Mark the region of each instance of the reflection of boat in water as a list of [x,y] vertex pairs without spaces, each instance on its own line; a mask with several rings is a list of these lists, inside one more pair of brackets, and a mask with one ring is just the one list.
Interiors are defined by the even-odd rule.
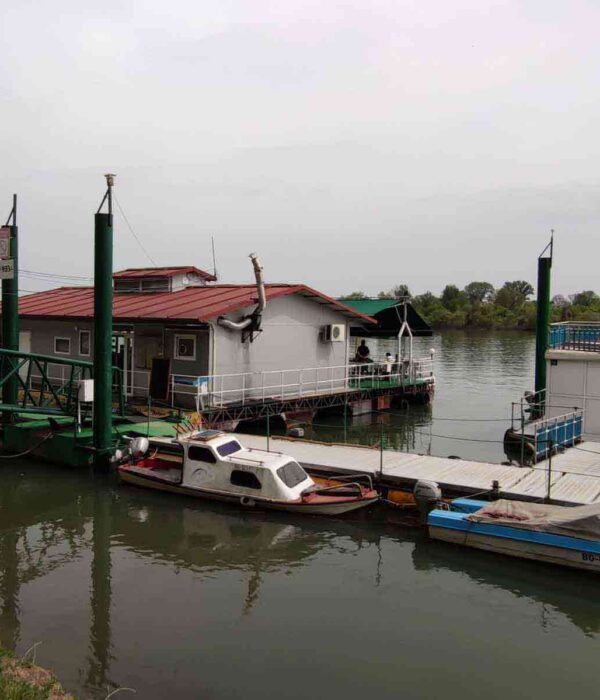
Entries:
[[176,439],[154,438],[152,442],[155,452],[151,455],[147,455],[148,441],[137,439],[137,449],[132,453],[129,461],[120,465],[118,470],[121,481],[134,485],[194,497],[233,503],[246,508],[253,507],[308,514],[339,515],[371,505],[378,500],[378,494],[370,485],[364,486],[353,477],[353,482],[317,485],[294,459],[284,454],[244,448],[237,439],[218,431],[203,431],[180,436]]
[[423,532],[416,536],[412,556],[413,564],[416,570],[424,572],[449,572],[465,577],[479,584],[510,593],[519,598],[525,598],[539,605],[543,625],[550,624],[553,611],[563,615],[587,635],[597,635],[600,631],[600,602],[597,595],[597,577],[583,577],[576,571],[565,568],[555,568],[548,577],[548,567],[540,567],[537,562],[503,558],[481,550],[450,547],[445,543],[429,539]]
[[490,502],[467,499],[456,499],[448,509],[436,509],[430,513],[427,520],[429,533],[432,538],[459,545],[485,550],[496,553],[589,571],[600,572],[600,506],[596,504],[572,507],[520,502],[502,499]]

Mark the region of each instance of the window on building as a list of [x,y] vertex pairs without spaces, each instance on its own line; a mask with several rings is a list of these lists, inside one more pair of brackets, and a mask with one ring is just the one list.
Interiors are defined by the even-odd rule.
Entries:
[[232,470],[230,480],[231,485],[258,490],[262,489],[261,483],[257,476],[252,472],[237,470]]
[[118,293],[134,293],[140,291],[140,279],[126,279],[116,278],[114,281],[114,291]]
[[303,482],[308,478],[306,473],[298,463],[294,461],[291,461],[286,464],[277,470],[278,475],[286,486],[292,488]]
[[170,280],[167,278],[156,278],[154,279],[147,279],[141,281],[141,292],[162,292],[170,290]]
[[174,345],[174,355],[175,359],[192,361],[196,359],[196,337],[193,335],[176,335]]
[[218,446],[216,449],[220,456],[225,457],[241,450],[241,445],[237,441],[233,440]]
[[79,355],[85,356],[89,356],[91,352],[91,332],[86,330],[79,332]]
[[60,337],[54,337],[54,354],[60,354],[69,355],[71,351],[71,343],[70,338]]
[[188,459],[195,461],[199,461],[209,463],[216,463],[216,458],[213,452],[209,448],[201,446],[193,445],[188,448]]

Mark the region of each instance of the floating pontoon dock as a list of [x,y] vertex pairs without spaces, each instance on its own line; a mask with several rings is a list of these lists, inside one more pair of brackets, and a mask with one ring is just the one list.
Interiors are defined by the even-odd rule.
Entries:
[[[369,474],[376,477],[382,472],[382,486],[410,490],[419,479],[436,481],[447,495],[470,495],[491,489],[494,481],[499,483],[499,495],[506,498],[531,501],[545,499],[548,494],[548,481],[550,477],[550,503],[576,505],[600,502],[600,442],[583,442],[580,446],[567,449],[564,453],[553,456],[549,470],[548,460],[540,461],[532,467],[521,467],[392,451],[381,451],[368,447],[321,443],[295,439],[270,437],[268,446],[270,450],[283,452],[293,457],[305,467],[316,471],[334,475]],[[267,437],[241,434],[239,438],[244,446],[259,449],[267,449]]]

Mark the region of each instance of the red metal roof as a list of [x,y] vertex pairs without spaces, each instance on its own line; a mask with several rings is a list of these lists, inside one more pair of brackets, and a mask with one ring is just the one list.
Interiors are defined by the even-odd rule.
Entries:
[[[114,293],[113,315],[116,320],[181,320],[202,322],[252,306],[257,303],[256,285],[213,285],[204,287],[190,287],[181,291],[152,293]],[[56,289],[19,297],[19,312],[22,317],[51,318],[93,318],[93,287],[63,287]],[[299,294],[332,308],[349,317],[368,323],[376,323],[375,319],[361,313],[332,298],[304,285],[269,284],[265,286],[267,301],[292,294]]]
[[144,278],[167,277],[171,277],[177,274],[183,274],[192,273],[197,275],[207,281],[217,281],[215,276],[194,266],[173,266],[169,267],[137,268],[130,268],[113,273],[113,278]]

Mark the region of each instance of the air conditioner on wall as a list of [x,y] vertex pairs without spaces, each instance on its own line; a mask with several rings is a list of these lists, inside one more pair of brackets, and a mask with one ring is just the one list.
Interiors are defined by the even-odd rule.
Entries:
[[331,324],[324,327],[323,338],[324,342],[341,342],[345,341],[346,335],[346,328],[344,324]]

